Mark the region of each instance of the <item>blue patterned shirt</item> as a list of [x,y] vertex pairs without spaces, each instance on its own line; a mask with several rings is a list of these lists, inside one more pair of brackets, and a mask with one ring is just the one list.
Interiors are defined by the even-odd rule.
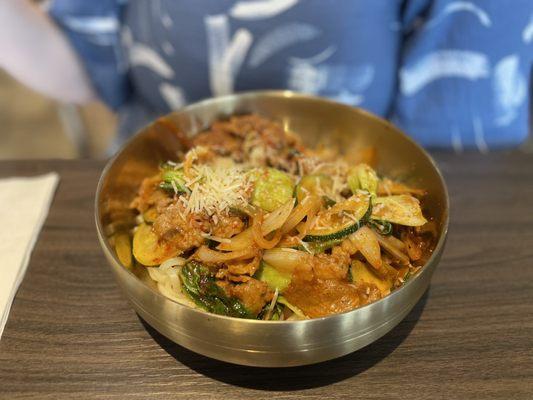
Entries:
[[528,102],[533,56],[533,2],[529,0],[478,0],[464,1],[442,0],[78,0],[54,0],[49,12],[66,33],[79,54],[100,97],[121,116],[121,132],[122,138],[157,116],[203,98],[254,89],[289,89],[323,96],[366,109],[390,119],[423,145],[435,148],[475,148],[481,151],[519,145],[528,135]]

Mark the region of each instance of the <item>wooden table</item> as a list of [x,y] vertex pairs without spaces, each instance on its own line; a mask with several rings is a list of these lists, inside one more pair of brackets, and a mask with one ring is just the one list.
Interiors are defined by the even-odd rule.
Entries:
[[93,197],[102,162],[86,161],[0,162],[0,176],[31,175],[54,170],[61,174],[61,182],[42,233],[33,253],[28,272],[15,300],[0,346],[0,398],[70,399],[83,398],[196,399],[329,399],[533,399],[533,155],[517,154],[442,156],[437,157],[449,185],[452,202],[452,219],[447,247],[428,292],[406,319],[382,339],[355,353],[340,359],[312,366],[280,370],[249,368],[226,364],[194,354],[170,342],[141,321],[130,307],[116,285],[97,242],[93,218]]

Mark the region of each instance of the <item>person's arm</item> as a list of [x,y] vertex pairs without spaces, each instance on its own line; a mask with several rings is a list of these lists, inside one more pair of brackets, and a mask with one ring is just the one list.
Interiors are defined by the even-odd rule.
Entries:
[[0,66],[17,79],[31,88],[45,95],[64,102],[82,103],[95,99],[95,93],[86,73],[75,52],[61,31],[41,9],[27,0],[0,0]]

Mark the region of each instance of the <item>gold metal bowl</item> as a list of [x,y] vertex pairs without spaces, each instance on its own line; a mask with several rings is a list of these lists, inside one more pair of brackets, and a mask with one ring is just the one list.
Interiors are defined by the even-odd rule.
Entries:
[[[385,120],[359,109],[320,98],[284,91],[266,91],[245,93],[202,101],[170,114],[148,126],[135,135],[107,165],[102,174],[96,193],[96,223],[99,240],[117,281],[139,315],[162,334],[186,348],[209,357],[237,364],[268,367],[283,367],[310,364],[335,358],[355,351],[375,341],[389,331],[406,316],[427,289],[444,247],[448,224],[449,201],[446,186],[438,169],[429,155],[411,139]],[[377,171],[388,176],[407,179],[408,183],[426,189],[429,194],[424,203],[428,214],[436,221],[438,228],[438,242],[432,256],[419,273],[402,287],[380,300],[349,312],[322,318],[300,321],[264,321],[240,319],[210,314],[180,304],[163,296],[154,287],[120,264],[105,233],[108,224],[116,224],[130,215],[128,207],[136,192],[142,179],[156,172],[160,161],[173,157],[182,145],[178,134],[195,135],[218,119],[235,113],[255,113],[280,121],[284,127],[299,134],[307,144],[312,145],[325,138],[342,149],[374,146],[378,151]]]

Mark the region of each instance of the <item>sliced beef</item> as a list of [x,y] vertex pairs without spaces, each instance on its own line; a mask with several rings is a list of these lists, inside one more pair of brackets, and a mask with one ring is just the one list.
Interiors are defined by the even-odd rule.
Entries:
[[266,283],[265,283],[252,278],[245,282],[236,284],[225,281],[219,281],[218,283],[225,291],[229,297],[234,297],[240,300],[247,309],[247,310],[256,315],[260,313],[264,306],[272,300],[273,293]]

